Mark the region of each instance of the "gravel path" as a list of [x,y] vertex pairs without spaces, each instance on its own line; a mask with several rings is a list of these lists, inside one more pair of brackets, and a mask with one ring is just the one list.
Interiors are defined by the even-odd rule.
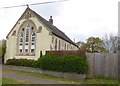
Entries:
[[63,82],[59,82],[54,80],[49,80],[37,77],[33,76],[30,76],[18,74],[6,72],[2,72],[3,77],[8,77],[8,78],[20,80],[32,83],[33,84],[65,84]]

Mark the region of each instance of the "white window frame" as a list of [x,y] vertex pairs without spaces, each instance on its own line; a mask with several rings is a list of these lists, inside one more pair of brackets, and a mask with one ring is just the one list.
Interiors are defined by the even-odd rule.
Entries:
[[[36,46],[35,42],[36,44],[36,27],[34,23],[29,22],[25,22],[24,25],[23,23],[19,30],[21,31],[19,31],[17,37],[18,35],[17,43],[17,47],[18,45],[17,50],[17,55],[35,55],[35,50]],[[34,32],[35,35],[34,36],[30,35]]]
[[[31,47],[30,52],[32,53],[35,53],[35,46],[36,34],[37,33],[33,32],[31,34]],[[32,52],[32,49],[34,49],[34,51]],[[33,39],[34,39],[34,40],[33,41]]]
[[[24,51],[22,49],[24,48],[22,48],[23,46],[23,32],[20,32],[19,36],[19,53],[21,53]],[[20,52],[21,49],[22,51],[22,52]],[[22,40],[22,41],[21,42],[21,40]]]

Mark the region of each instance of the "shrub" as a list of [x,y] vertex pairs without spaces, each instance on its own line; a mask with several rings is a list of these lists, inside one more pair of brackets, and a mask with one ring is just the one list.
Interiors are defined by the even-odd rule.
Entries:
[[10,65],[19,66],[32,67],[34,66],[32,65],[34,65],[36,61],[34,60],[32,60],[28,59],[30,60],[26,59],[18,59],[12,58],[14,59],[9,59],[6,61],[6,65]]
[[45,55],[40,58],[36,61],[34,60],[22,59],[18,59],[12,58],[14,59],[8,59],[6,62],[7,65],[22,66],[31,67],[40,68],[44,70],[58,71],[61,72],[75,72],[79,74],[81,74],[79,73],[83,74],[87,73],[88,69],[88,65],[87,60],[85,57],[82,57],[78,55],[73,54],[75,55],[65,55],[49,54],[49,53]]
[[35,65],[35,67],[41,68],[41,69],[45,70],[49,70],[63,72],[70,72],[83,73],[81,74],[87,73],[88,69],[88,66],[87,61],[85,57],[82,57],[78,55],[59,55],[51,54],[47,54],[45,55],[41,58],[39,58]]

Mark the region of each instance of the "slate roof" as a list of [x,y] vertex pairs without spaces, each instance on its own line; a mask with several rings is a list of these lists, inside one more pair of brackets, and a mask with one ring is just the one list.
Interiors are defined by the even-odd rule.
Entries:
[[[47,20],[40,16],[39,14],[32,10],[28,7],[26,10],[28,9],[32,11],[38,18],[39,20],[40,18],[40,22],[41,20],[44,24],[45,25],[51,30],[53,34],[65,40],[71,44],[76,45],[74,46],[79,47],[70,39],[60,30],[55,26],[47,21]],[[7,37],[9,35],[8,33]],[[23,12],[23,14],[24,14],[24,13]],[[18,21],[19,21],[19,20],[18,19]],[[15,25],[16,25],[16,24],[15,23]],[[10,32],[11,32],[11,31],[10,30]]]
[[70,39],[60,30],[55,26],[47,21],[47,20],[42,17],[34,11],[32,10],[39,19],[51,30],[53,34],[61,38],[74,45],[77,47],[79,47]]

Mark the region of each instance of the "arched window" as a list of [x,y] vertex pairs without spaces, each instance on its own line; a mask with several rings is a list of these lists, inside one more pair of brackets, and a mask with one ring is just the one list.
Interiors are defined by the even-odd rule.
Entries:
[[69,50],[69,44],[67,44],[67,50]]
[[21,32],[19,36],[19,53],[22,53],[24,51],[22,50],[23,44],[23,33]]
[[55,50],[57,50],[57,37],[55,40]]
[[58,48],[60,51],[60,44],[61,46],[60,41],[59,39],[59,44]]
[[35,47],[36,43],[35,45],[36,39],[36,35],[37,29],[35,23],[31,20],[27,20],[23,22],[20,27],[18,31],[17,38],[18,38],[17,41],[17,55],[35,55]]
[[35,42],[35,32],[32,32],[32,37],[31,35],[32,39],[32,42]]
[[64,47],[66,51],[66,42],[65,44],[65,47]]
[[29,37],[30,25],[28,23],[26,26],[25,39],[25,52],[26,54],[30,51],[28,49],[29,47]]
[[64,40],[62,40],[62,45],[61,43],[62,47],[62,50],[64,50]]
[[34,53],[35,51],[35,32],[32,32],[31,37],[31,53]]
[[54,36],[52,36],[52,44],[54,44]]

